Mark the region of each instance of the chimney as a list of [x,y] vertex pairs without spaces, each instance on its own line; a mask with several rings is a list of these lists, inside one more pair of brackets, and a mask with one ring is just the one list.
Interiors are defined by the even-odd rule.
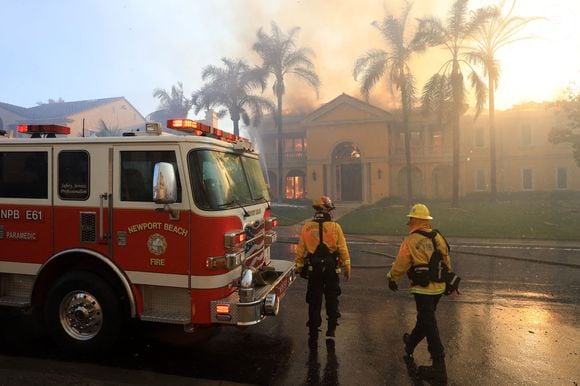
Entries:
[[214,128],[218,128],[218,118],[217,114],[214,110],[210,109],[208,109],[205,116],[204,123]]

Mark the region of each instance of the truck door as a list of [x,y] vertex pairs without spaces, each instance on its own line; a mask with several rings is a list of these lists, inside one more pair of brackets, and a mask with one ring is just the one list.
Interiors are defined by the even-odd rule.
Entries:
[[52,211],[52,173],[50,173],[52,162],[52,150],[50,146],[27,146],[23,147],[11,146],[9,150],[5,146],[0,152],[0,262],[5,261],[16,262],[17,266],[8,267],[19,273],[36,273],[37,264],[42,264],[53,252]]
[[109,254],[107,228],[108,215],[107,202],[103,200],[110,188],[108,163],[110,146],[104,145],[85,146],[57,145],[54,149],[54,175],[55,181],[53,193],[54,197],[54,213],[55,233],[54,237],[55,253],[72,248],[86,248],[97,251],[105,255]]
[[[139,284],[189,288],[190,220],[189,201],[184,177],[185,175],[178,147],[158,146],[133,146],[114,146],[113,159],[113,193],[112,240],[114,261],[126,272],[134,284]],[[157,162],[168,162],[174,166],[178,183],[177,202],[170,205],[171,210],[153,202],[153,172]]]

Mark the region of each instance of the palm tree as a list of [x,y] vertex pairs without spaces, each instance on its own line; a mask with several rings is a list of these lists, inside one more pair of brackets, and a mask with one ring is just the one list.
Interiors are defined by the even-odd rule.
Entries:
[[172,118],[186,118],[190,109],[192,108],[192,101],[185,97],[182,82],[178,82],[177,85],[172,86],[170,94],[164,89],[156,88],[153,93],[154,97],[160,100],[159,110],[150,114],[151,119],[158,120],[164,120]]
[[252,120],[257,123],[265,110],[273,110],[273,106],[271,101],[263,97],[251,94],[252,91],[259,89],[263,92],[266,86],[266,79],[264,71],[258,67],[250,67],[242,58],[236,61],[226,58],[222,58],[223,67],[211,65],[205,67],[202,73],[202,79],[207,83],[192,95],[192,99],[196,114],[203,109],[219,108],[218,117],[223,117],[228,113],[233,123],[235,135],[239,135],[239,124],[240,118],[246,126],[251,124]]
[[452,114],[452,93],[451,82],[445,74],[436,74],[429,79],[424,88],[421,100],[422,109],[424,114],[434,116],[435,126],[439,132],[443,132],[443,129],[448,123]]
[[475,90],[476,104],[476,117],[479,115],[485,103],[487,92],[485,84],[466,58],[467,54],[466,45],[471,39],[476,30],[490,18],[494,12],[491,7],[481,8],[473,12],[468,12],[468,0],[456,0],[450,10],[446,24],[437,18],[424,18],[419,20],[419,30],[428,35],[430,44],[434,46],[443,46],[449,53],[451,58],[442,65],[439,70],[426,85],[423,93],[424,99],[434,100],[433,94],[440,91],[440,87],[433,87],[441,84],[433,77],[445,77],[451,90],[451,124],[453,135],[453,167],[452,206],[457,208],[459,195],[460,117],[466,110],[467,102],[464,77],[464,70],[469,72],[468,77],[471,87]]
[[35,103],[40,106],[40,105],[49,104],[63,103],[65,102],[63,98],[61,97],[57,98],[59,99],[54,99],[50,98],[45,102],[40,101]]
[[95,134],[95,136],[100,137],[104,137],[121,136],[122,134],[122,130],[117,127],[108,126],[103,119],[99,119],[99,126],[98,130]]
[[386,16],[381,23],[375,21],[371,24],[379,30],[391,48],[390,52],[377,49],[370,50],[365,54],[358,58],[354,65],[353,75],[355,80],[362,74],[360,90],[367,102],[370,91],[388,70],[388,78],[391,94],[394,94],[395,90],[400,91],[404,134],[407,184],[407,196],[409,201],[413,198],[410,139],[409,117],[416,100],[416,94],[415,79],[409,67],[409,62],[413,54],[423,52],[426,48],[425,35],[418,31],[408,43],[405,38],[405,31],[408,17],[412,7],[411,3],[406,2],[399,20],[391,15]]
[[514,42],[530,38],[530,36],[518,36],[522,29],[531,22],[543,18],[539,17],[526,18],[525,17],[511,16],[517,0],[513,0],[511,5],[505,14],[500,13],[506,4],[503,0],[497,8],[497,13],[486,23],[480,26],[475,33],[475,40],[476,46],[474,50],[468,53],[472,62],[481,65],[487,78],[488,82],[489,131],[490,135],[490,186],[492,198],[496,198],[497,188],[497,171],[495,117],[495,90],[498,88],[501,71],[500,63],[497,58],[498,51],[503,47]]
[[578,167],[580,167],[580,91],[577,86],[571,85],[568,90],[568,95],[566,100],[557,101],[556,105],[562,114],[566,114],[567,119],[551,129],[548,136],[549,141],[554,144],[565,143],[569,143],[572,148],[572,154]]
[[253,48],[261,58],[263,62],[263,69],[274,76],[273,91],[277,98],[277,106],[275,117],[275,123],[277,131],[278,145],[278,200],[282,201],[282,194],[284,186],[283,181],[283,148],[282,125],[283,97],[285,93],[285,76],[289,74],[296,75],[315,89],[318,98],[318,92],[320,85],[320,81],[318,76],[314,70],[314,65],[310,58],[314,53],[310,48],[300,47],[296,47],[295,40],[299,31],[299,27],[294,27],[286,35],[282,32],[275,22],[271,22],[271,35],[266,34],[261,27],[257,32],[257,41],[254,43]]

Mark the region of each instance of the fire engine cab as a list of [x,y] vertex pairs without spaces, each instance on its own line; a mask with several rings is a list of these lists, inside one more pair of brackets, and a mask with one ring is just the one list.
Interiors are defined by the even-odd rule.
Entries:
[[277,315],[280,300],[294,279],[294,266],[291,261],[271,259],[270,248],[276,237],[277,219],[271,216],[270,198],[258,155],[247,140],[191,120],[179,119],[166,122],[173,135],[163,132],[160,124],[148,123],[142,132],[125,133],[122,137],[67,138],[70,128],[56,125],[30,125],[17,127],[20,133],[30,134],[30,138],[10,138],[0,135],[0,305],[28,309],[40,316],[53,339],[65,349],[80,352],[95,352],[111,347],[121,333],[124,322],[132,318],[148,321],[181,324],[190,332],[194,327],[220,324],[242,326],[255,325],[269,315]]

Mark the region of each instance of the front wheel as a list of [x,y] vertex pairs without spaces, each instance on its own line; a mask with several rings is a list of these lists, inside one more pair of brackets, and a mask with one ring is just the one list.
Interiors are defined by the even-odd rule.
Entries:
[[112,287],[99,276],[89,272],[71,272],[60,278],[48,293],[48,300],[45,307],[45,319],[48,330],[54,340],[66,351],[81,353],[92,353],[104,351],[112,347],[121,332],[122,320],[121,304]]

